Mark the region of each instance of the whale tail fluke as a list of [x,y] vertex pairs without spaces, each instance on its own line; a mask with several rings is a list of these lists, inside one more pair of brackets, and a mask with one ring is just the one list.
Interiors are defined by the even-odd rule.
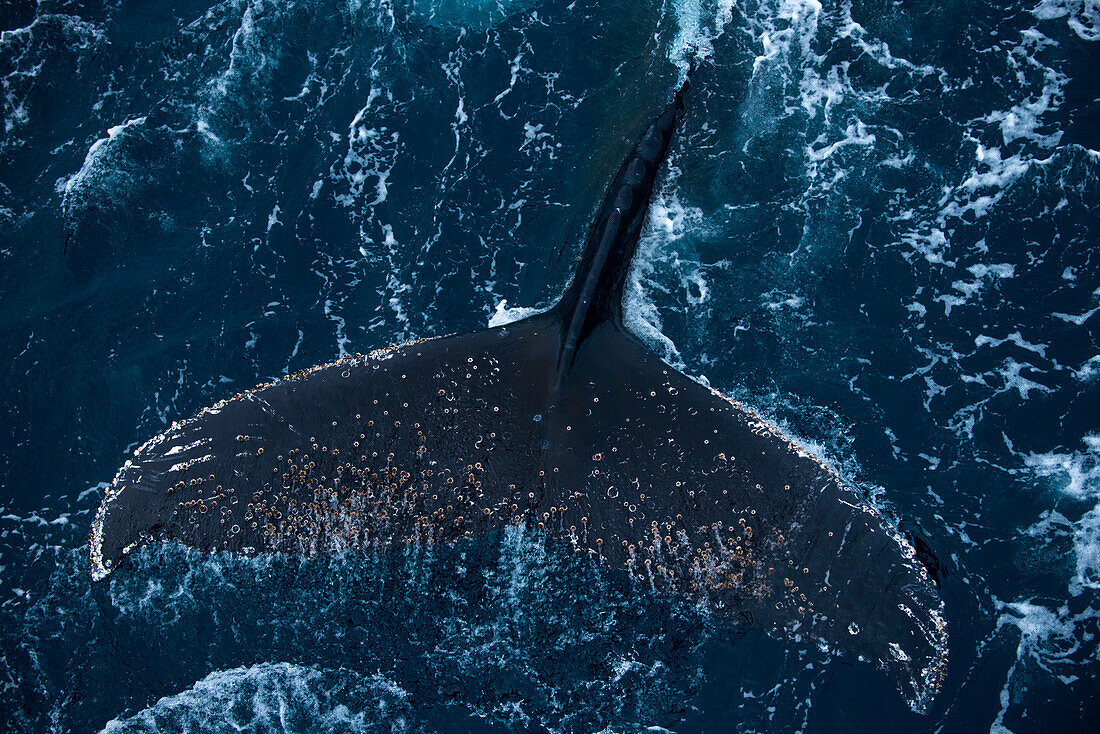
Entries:
[[175,540],[197,549],[249,553],[375,552],[415,543],[451,542],[515,524],[527,524],[658,591],[694,597],[721,614],[744,617],[769,630],[803,634],[874,661],[893,672],[916,709],[927,705],[945,673],[946,637],[941,600],[910,543],[823,463],[752,411],[689,379],[656,357],[622,326],[622,290],[656,179],[684,103],[681,94],[646,130],[618,172],[590,231],[576,275],[557,305],[546,312],[503,327],[394,346],[306,370],[222,401],[149,441],[119,470],[97,513],[90,540],[93,577],[104,578],[132,553],[152,541]]

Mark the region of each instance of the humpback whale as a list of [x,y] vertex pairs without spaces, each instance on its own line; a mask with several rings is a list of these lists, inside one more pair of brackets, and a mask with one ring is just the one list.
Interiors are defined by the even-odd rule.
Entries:
[[677,594],[776,634],[800,635],[861,657],[890,671],[914,709],[927,708],[946,671],[946,624],[938,590],[909,542],[830,467],[749,408],[692,380],[655,356],[623,326],[622,299],[627,273],[645,222],[652,190],[684,108],[683,91],[645,130],[616,174],[590,227],[574,276],[556,305],[544,312],[497,328],[400,344],[307,369],[222,400],[144,443],[118,471],[97,512],[90,536],[91,574],[103,580],[129,555],[148,543],[174,540],[199,550],[259,553],[381,552],[410,545],[456,542],[511,525],[525,524],[660,593]]

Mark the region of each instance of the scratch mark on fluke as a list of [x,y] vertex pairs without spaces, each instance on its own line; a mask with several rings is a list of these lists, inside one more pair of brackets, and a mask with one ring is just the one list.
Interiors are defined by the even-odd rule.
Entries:
[[656,357],[622,325],[622,292],[656,179],[683,107],[679,92],[674,102],[647,128],[616,175],[591,228],[573,281],[554,309],[504,327],[399,345],[321,365],[226,399],[148,441],[120,468],[97,513],[90,537],[92,576],[103,580],[130,554],[151,541],[173,540],[207,551],[317,553],[385,551],[412,543],[446,543],[510,525],[527,524],[612,568],[625,570],[649,589],[694,597],[722,615],[752,620],[771,632],[806,635],[890,669],[914,709],[926,709],[946,673],[946,633],[942,601],[912,545],[820,460],[802,449],[750,409],[694,382]]

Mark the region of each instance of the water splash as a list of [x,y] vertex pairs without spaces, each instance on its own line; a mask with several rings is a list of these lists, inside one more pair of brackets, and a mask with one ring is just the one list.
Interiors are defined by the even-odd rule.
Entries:
[[727,26],[733,19],[734,0],[672,0],[672,10],[676,23],[677,30],[669,46],[668,58],[680,71],[679,85],[684,82],[691,67],[710,58],[714,51],[714,42],[724,33]]

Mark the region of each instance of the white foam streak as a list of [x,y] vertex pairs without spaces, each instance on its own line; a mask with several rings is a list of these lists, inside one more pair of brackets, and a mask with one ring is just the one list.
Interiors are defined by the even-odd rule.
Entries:
[[[17,131],[31,123],[35,107],[35,90],[43,79],[50,85],[55,75],[70,73],[72,67],[66,68],[75,57],[79,62],[94,53],[97,48],[106,43],[106,35],[100,27],[77,16],[51,13],[51,6],[39,6],[36,19],[27,26],[0,31],[0,55],[3,71],[0,81],[4,138],[0,136],[0,150],[23,144]],[[67,53],[57,54],[55,44],[59,41]]]
[[[669,364],[683,371],[687,367],[675,343],[663,333],[662,321],[658,307],[649,296],[650,289],[665,291],[655,274],[658,264],[675,260],[674,265],[680,261],[675,242],[682,239],[689,230],[697,234],[703,218],[703,212],[697,208],[685,206],[672,188],[674,184],[670,182],[654,198],[650,206],[647,222],[630,269],[623,303],[624,321],[626,326]],[[693,277],[702,278],[697,268],[693,268]],[[705,285],[700,291],[701,297],[706,295]]]
[[[860,146],[872,146],[877,141],[874,134],[869,133],[863,121],[856,119],[846,127],[843,138],[818,148],[807,146],[806,152],[808,157],[811,161],[818,162],[830,157],[840,148],[853,145]],[[815,143],[821,142],[821,137]],[[813,176],[813,168],[810,175]]]
[[[1051,510],[1044,512],[1038,521],[1027,529],[1026,534],[1049,543],[1051,538],[1071,533],[1072,537],[1072,562],[1074,571],[1067,588],[1070,599],[1100,590],[1100,435],[1088,434],[1083,438],[1084,450],[1069,452],[1030,453],[1024,456],[1024,464],[1036,478],[1048,480],[1050,488],[1074,502],[1092,506],[1075,521],[1062,512]],[[1064,684],[1076,681],[1077,660],[1082,640],[1080,629],[1093,625],[1098,613],[1090,604],[1078,612],[1072,612],[1066,603],[1054,608],[1033,598],[1007,603],[997,602],[1001,612],[997,627],[1014,626],[1020,633],[1015,660],[1008,672],[1000,695],[1001,709],[990,731],[1009,732],[1003,721],[1013,701],[1013,681],[1021,662],[1028,661]]]
[[[268,45],[263,33],[257,28],[256,20],[257,14],[262,18],[266,10],[277,15],[278,8],[267,8],[269,0],[253,0],[246,5],[241,13],[239,24],[231,39],[228,65],[222,73],[210,81],[207,90],[207,103],[197,111],[196,128],[212,143],[222,142],[214,131],[216,121],[220,118],[218,108],[243,88],[262,85],[269,76],[273,65],[265,50]],[[239,3],[232,3],[230,7],[239,8]]]
[[753,19],[758,43],[762,51],[754,61],[754,82],[760,73],[766,72],[776,66],[797,66],[800,59],[817,59],[812,52],[812,42],[817,35],[822,6],[818,0],[782,0],[774,5],[764,4],[757,18]]
[[488,325],[490,328],[509,324],[539,313],[542,313],[544,309],[529,307],[509,307],[507,304],[507,299],[503,299],[496,305],[494,313],[490,315]]
[[1063,495],[1077,502],[1092,506],[1071,524],[1073,536],[1073,548],[1075,571],[1069,585],[1070,595],[1079,596],[1085,589],[1100,590],[1100,434],[1088,434],[1083,439],[1084,449],[1072,452],[1052,452],[1041,454],[1028,454],[1024,460],[1026,465],[1037,477],[1051,480],[1052,485]]
[[[400,0],[397,4],[406,6],[411,13],[421,16],[433,23],[443,26],[461,26],[480,31],[491,27],[504,18],[527,9],[536,4],[533,0]],[[362,0],[353,0],[357,5],[361,5]]]
[[105,167],[109,165],[111,149],[119,144],[127,130],[144,124],[147,118],[143,116],[127,120],[121,124],[108,128],[107,137],[99,139],[89,148],[84,161],[80,169],[59,187],[67,199],[99,178]]
[[[974,146],[974,165],[959,183],[945,188],[933,225],[904,234],[902,239],[931,264],[954,266],[954,262],[947,254],[954,228],[962,221],[971,222],[988,216],[1015,184],[1029,174],[1035,166],[1047,165],[1061,138],[1061,131],[1042,133],[1046,116],[1059,110],[1064,99],[1063,89],[1069,81],[1066,75],[1040,60],[1040,51],[1054,42],[1033,28],[1022,31],[1012,56],[1022,80],[1026,75],[1041,75],[1041,88],[1035,93],[1031,84],[1021,85],[1021,99],[1006,109],[993,110],[970,121],[967,134]],[[996,125],[1005,149],[980,141],[989,138],[980,133],[991,125]]]
[[[408,693],[380,674],[364,676],[345,670],[325,671],[293,664],[279,662],[212,672],[189,689],[160,699],[150,707],[130,717],[113,719],[102,732],[163,731],[347,731],[351,732],[384,731],[377,724],[389,723],[392,731],[407,731]],[[371,710],[354,711],[341,700],[350,697],[352,703],[369,705]]]
[[1038,6],[1031,11],[1034,16],[1041,20],[1050,20],[1068,17],[1067,24],[1076,35],[1083,40],[1092,42],[1100,41],[1100,3],[1096,0],[1042,0]]
[[733,0],[675,0],[672,5],[677,27],[677,32],[668,50],[668,58],[680,71],[680,83],[684,81],[693,61],[705,60],[713,54],[713,44],[723,33],[727,24],[732,20]]

